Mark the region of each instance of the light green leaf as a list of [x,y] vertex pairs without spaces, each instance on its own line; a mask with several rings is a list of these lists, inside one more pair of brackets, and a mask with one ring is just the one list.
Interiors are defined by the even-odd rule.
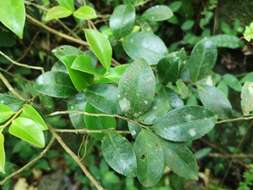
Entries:
[[32,120],[36,123],[41,125],[41,129],[43,130],[47,130],[48,129],[47,125],[42,117],[35,108],[34,108],[30,105],[29,104],[25,104],[23,107],[22,112],[20,116],[20,117],[27,118]]
[[190,141],[198,139],[208,133],[215,125],[216,119],[214,114],[210,111],[200,106],[184,106],[184,107],[173,110],[164,115],[157,119],[152,128],[155,132],[157,134],[163,138],[171,141],[180,142]]
[[143,13],[142,17],[148,20],[153,21],[161,21],[170,19],[173,15],[173,13],[171,9],[170,8],[170,7],[163,5],[157,5],[155,6],[154,6],[148,9]]
[[74,11],[74,1],[76,0],[57,0],[57,1],[59,4],[60,5],[72,11]]
[[224,93],[215,87],[206,85],[204,85],[198,87],[198,94],[202,104],[210,110],[219,115],[219,116],[224,118],[225,117],[230,116],[232,111],[232,107],[229,101],[224,94]]
[[1,104],[0,102],[0,124],[4,122],[10,118],[14,113],[10,107],[4,104]]
[[241,107],[244,115],[248,115],[251,111],[253,111],[253,82],[247,82],[249,81],[245,82],[242,88],[241,97]]
[[86,6],[82,6],[79,8],[73,13],[74,17],[75,17],[82,20],[88,20],[92,19],[97,18],[96,12],[92,7],[85,5]]
[[143,60],[137,60],[131,64],[123,75],[119,82],[119,104],[122,111],[128,115],[132,116],[137,117],[141,115],[149,109],[151,105],[154,98],[155,92],[155,77],[153,72],[150,66]]
[[120,5],[116,7],[115,8],[110,18],[109,24],[115,36],[120,37],[124,36],[130,33],[133,28],[135,21],[135,16],[136,16],[134,7],[130,5]]
[[239,38],[233,35],[223,34],[218,35],[212,36],[207,39],[211,40],[214,44],[215,46],[223,48],[230,48],[234,49],[239,48],[241,47],[243,43],[242,42]]
[[137,177],[141,184],[146,187],[154,186],[157,182],[158,183],[161,178],[164,171],[164,155],[160,139],[154,134],[151,131],[147,130],[142,130],[138,135],[135,141],[134,145],[134,149],[137,159]]
[[167,48],[162,40],[157,36],[152,33],[148,32],[136,32],[134,33],[129,35],[124,39],[123,43],[123,47],[128,56],[135,60],[136,59],[144,59],[148,64],[153,65],[157,64],[160,59],[164,57],[167,52]]
[[216,62],[217,56],[217,51],[216,47],[213,42],[205,38],[199,42],[195,45],[193,49],[190,57],[186,65],[185,69],[186,75],[189,75],[189,78],[194,82],[195,82],[205,77],[210,73]]
[[132,146],[126,138],[119,135],[120,134],[113,133],[109,133],[103,138],[102,143],[102,152],[105,159],[108,164],[117,172],[125,176],[129,176],[132,177],[136,176],[137,170],[137,162],[136,158],[135,153]]
[[18,118],[14,120],[9,128],[9,132],[10,134],[19,138],[31,144],[36,147],[41,148],[43,148],[45,145],[45,140],[43,132],[41,128],[40,124],[37,123],[30,119],[21,117],[18,117]]
[[253,72],[250,72],[246,74],[240,81],[242,83],[247,82],[245,81],[253,82]]
[[241,86],[241,85],[238,79],[233,75],[229,74],[225,74],[223,77],[224,82],[228,85],[226,86],[228,86],[234,90],[240,92],[242,87]]
[[251,22],[249,26],[246,26],[244,33],[245,34],[243,34],[245,39],[249,42],[253,39],[253,22]]
[[70,16],[72,13],[72,11],[62,6],[57,6],[50,8],[47,12],[45,18],[43,19],[47,22],[51,20],[63,18]]
[[67,73],[62,72],[50,71],[51,72],[47,72],[39,76],[36,81],[36,90],[45,95],[54,97],[59,98],[66,98],[74,95],[75,93],[76,95],[76,91]]
[[184,178],[189,179],[194,179],[194,180],[198,179],[198,168],[197,161],[194,155],[191,151],[186,145],[177,143],[173,143],[168,141],[163,141],[162,147],[163,146],[165,161],[169,168],[178,175]]
[[85,29],[85,36],[88,43],[92,52],[96,55],[103,66],[108,70],[111,64],[112,58],[112,50],[109,39],[103,34],[98,31],[90,29]]
[[118,95],[118,89],[116,86],[109,84],[99,84],[91,87],[86,90],[85,93],[88,103],[92,105],[94,107],[102,112],[110,114],[116,114],[119,112]]
[[0,134],[0,172],[5,173],[5,155],[4,140],[5,142],[4,136],[1,132]]
[[24,26],[25,22],[25,11],[24,0],[2,0],[1,2],[0,0],[0,5],[1,9],[0,14],[0,20],[3,24],[20,38],[22,39],[23,35]]

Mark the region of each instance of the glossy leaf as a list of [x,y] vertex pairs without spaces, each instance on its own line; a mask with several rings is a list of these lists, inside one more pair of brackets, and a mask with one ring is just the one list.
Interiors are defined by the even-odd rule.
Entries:
[[153,65],[157,64],[160,59],[164,57],[167,52],[167,48],[162,40],[157,36],[152,33],[148,32],[136,32],[132,34],[131,34],[124,39],[123,43],[123,47],[128,56],[135,60],[136,59],[144,59],[148,64]]
[[155,92],[155,77],[153,72],[150,66],[143,60],[137,60],[131,64],[123,75],[119,82],[119,104],[122,111],[128,115],[132,116],[137,117],[141,115],[149,109],[151,105],[154,98]]
[[44,20],[47,21],[53,20],[56,19],[65,18],[71,15],[72,13],[72,11],[62,6],[57,6],[50,8],[47,12]]
[[233,35],[223,34],[219,34],[221,35],[217,35],[210,37],[209,36],[209,40],[211,40],[214,44],[216,46],[222,48],[230,48],[234,49],[239,48],[241,47],[243,43],[242,42],[239,38]]
[[35,108],[34,109],[31,105],[27,104],[23,106],[22,112],[20,116],[20,117],[27,118],[32,120],[36,123],[41,125],[41,129],[43,130],[47,130],[48,129],[47,125],[42,117]]
[[216,47],[212,41],[205,39],[203,39],[195,45],[193,49],[190,57],[188,61],[185,69],[188,74],[190,79],[194,82],[205,77],[210,73],[216,62],[217,56],[217,51]]
[[157,5],[155,6],[154,6],[148,9],[143,13],[142,17],[148,20],[153,21],[161,21],[170,19],[173,15],[173,13],[171,9],[170,8],[170,7],[163,5]]
[[215,87],[206,85],[202,86],[199,86],[198,89],[198,94],[201,101],[204,106],[215,113],[222,117],[230,116],[231,115],[232,107],[229,101],[226,97],[220,90]]
[[130,33],[133,28],[135,21],[135,9],[133,6],[129,5],[120,5],[116,7],[115,8],[110,18],[109,25],[115,35],[115,36],[120,37],[124,36]]
[[226,86],[228,86],[234,90],[240,92],[241,90],[241,85],[238,79],[233,75],[229,74],[225,74],[223,77],[224,82],[228,85]]
[[89,88],[85,91],[85,94],[87,98],[88,103],[92,105],[94,107],[102,112],[112,114],[116,114],[119,112],[118,95],[118,88],[113,85],[107,84],[97,84],[99,85],[95,85]]
[[244,115],[248,115],[251,111],[253,111],[253,82],[247,82],[249,81],[245,82],[242,88],[241,97],[241,107]]
[[0,102],[0,124],[4,122],[10,118],[14,113],[10,107],[4,104],[1,104]]
[[3,134],[2,133],[1,131],[0,136],[0,171],[1,173],[5,173],[5,150],[4,145],[5,139]]
[[25,103],[21,100],[12,95],[5,93],[0,93],[0,104],[4,104],[8,106],[14,111],[18,111],[22,106],[23,103]]
[[69,74],[67,74],[63,72],[59,72],[51,71],[52,72],[47,72],[39,76],[36,81],[37,85],[36,84],[36,89],[41,93],[45,95],[54,97],[59,98],[66,98],[74,95],[75,93],[76,95],[76,91],[68,75]]
[[43,148],[45,145],[45,140],[43,132],[41,128],[40,124],[37,123],[30,119],[21,117],[18,117],[18,118],[14,120],[9,128],[9,132],[10,134],[19,138],[29,143],[34,146],[39,148]]
[[82,6],[79,8],[73,13],[74,17],[75,17],[82,20],[87,20],[97,18],[96,12],[92,7],[85,5],[83,6]]
[[171,141],[180,142],[191,141],[199,138],[203,136],[209,132],[215,125],[216,120],[215,116],[212,112],[208,110],[203,107],[197,106],[186,106],[181,108],[176,109],[169,112],[157,119],[152,128],[155,132],[157,134],[163,138]]
[[137,177],[141,184],[146,187],[154,186],[157,182],[158,183],[164,171],[164,155],[160,139],[154,134],[150,131],[146,130],[142,130],[138,135],[135,141],[134,145],[134,149],[137,159]]
[[182,177],[188,179],[194,179],[194,180],[198,179],[198,168],[197,161],[194,155],[191,151],[186,145],[182,144],[174,143],[167,141],[163,141],[162,147],[163,146],[165,161],[167,165],[173,172]]
[[25,9],[24,0],[2,0],[4,1],[0,1],[0,5],[1,9],[0,14],[0,22],[14,33],[20,38],[23,38],[23,33],[25,21]]
[[57,1],[59,4],[60,5],[72,11],[74,10],[74,1],[76,0],[57,0]]
[[102,152],[105,159],[108,164],[117,172],[125,176],[129,176],[132,177],[136,176],[137,168],[137,162],[136,158],[135,153],[132,146],[125,137],[123,137],[115,133],[109,133],[103,138],[102,143]]
[[89,29],[85,29],[85,36],[88,43],[92,51],[97,57],[103,66],[108,70],[111,64],[112,58],[112,50],[109,39],[103,34],[95,30]]

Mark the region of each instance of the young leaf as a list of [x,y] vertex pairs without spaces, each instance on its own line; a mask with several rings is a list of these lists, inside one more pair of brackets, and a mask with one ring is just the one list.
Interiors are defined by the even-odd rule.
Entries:
[[210,110],[222,117],[226,117],[231,115],[232,107],[229,101],[224,94],[224,93],[215,87],[206,85],[204,85],[198,87],[198,94],[202,104]]
[[215,46],[223,48],[230,48],[234,49],[239,48],[242,46],[242,41],[237,37],[233,35],[223,34],[218,35],[212,36],[207,39],[211,40],[214,44]]
[[123,47],[128,56],[135,60],[136,59],[144,59],[148,64],[153,65],[157,64],[160,59],[164,57],[167,52],[167,48],[162,40],[157,36],[152,33],[148,32],[136,32],[132,34],[131,34],[124,39],[123,43]]
[[187,63],[185,68],[186,72],[188,72],[190,79],[194,82],[207,76],[210,72],[214,66],[216,62],[217,56],[217,51],[216,47],[213,42],[205,38],[196,44],[193,49],[190,57]]
[[210,111],[200,106],[184,106],[186,107],[179,108],[171,111],[157,119],[152,128],[155,132],[157,134],[163,138],[171,141],[180,142],[191,141],[199,138],[203,136],[209,132],[215,125],[216,119],[214,114]]
[[129,5],[120,5],[116,7],[115,8],[110,18],[109,25],[115,35],[115,36],[120,37],[124,36],[130,33],[133,28],[135,21],[135,9],[133,6]]
[[57,0],[57,1],[59,4],[60,5],[63,7],[64,7],[72,11],[74,10],[74,0]]
[[56,6],[51,8],[47,11],[44,21],[45,20],[47,22],[51,20],[63,18],[70,16],[72,13],[72,11],[62,6]]
[[18,118],[14,120],[9,128],[9,132],[10,134],[19,138],[31,144],[36,147],[41,148],[43,148],[45,145],[45,140],[43,132],[41,128],[40,124],[37,123],[30,119],[21,117],[18,117]]
[[48,129],[47,125],[42,117],[37,111],[37,110],[30,105],[28,104],[27,104],[23,106],[23,110],[20,116],[20,117],[27,118],[32,120],[38,124],[42,125],[41,126],[42,131],[43,130],[47,130]]
[[155,6],[154,6],[148,9],[143,13],[142,17],[146,19],[146,20],[155,21],[161,21],[170,19],[173,15],[173,13],[170,8],[170,7],[163,5],[157,5]]
[[86,90],[85,93],[88,103],[92,105],[94,107],[102,112],[112,114],[116,114],[119,112],[118,97],[118,88],[113,85],[107,84],[99,84],[91,87]]
[[233,75],[229,74],[225,74],[223,77],[224,82],[228,85],[226,86],[228,86],[234,90],[240,92],[241,90],[241,85],[238,79]]
[[1,131],[0,136],[0,172],[5,173],[5,156],[4,141],[4,136]]
[[51,72],[47,72],[39,76],[36,81],[37,82],[36,87],[37,91],[45,95],[54,97],[59,98],[66,98],[72,96],[76,93],[76,91],[67,73],[61,72],[49,71]]
[[20,38],[22,39],[23,35],[24,26],[25,22],[25,11],[24,0],[2,0],[1,2],[0,0],[0,5],[1,9],[0,14],[0,22],[4,23],[3,24]]
[[252,110],[253,112],[253,103],[252,105],[253,99],[253,82],[247,82],[249,81],[245,82],[242,88],[241,97],[241,107],[244,115],[248,115]]
[[119,82],[119,104],[122,111],[128,115],[132,116],[137,117],[141,115],[149,109],[151,105],[154,98],[155,92],[155,77],[153,72],[150,66],[143,60],[137,60],[131,64],[123,75]]
[[168,166],[173,172],[182,177],[188,179],[198,179],[198,168],[197,161],[194,155],[191,151],[186,145],[177,143],[173,143],[168,141],[163,141],[162,147],[163,146],[165,161]]
[[1,104],[0,102],[0,124],[4,122],[10,118],[14,113],[10,107],[4,104]]
[[137,177],[140,182],[143,186],[148,187],[152,186],[159,182],[160,178],[161,178],[164,171],[164,155],[160,139],[154,134],[151,131],[147,130],[142,130],[138,135],[135,141],[134,145],[134,149],[137,159]]
[[253,22],[251,22],[250,25],[246,26],[245,30],[243,36],[244,34],[244,38],[249,42],[253,39]]
[[73,13],[74,17],[75,17],[81,20],[87,20],[97,18],[96,12],[92,7],[85,5],[86,6],[82,6],[79,8]]
[[108,70],[111,64],[112,56],[112,50],[109,39],[103,34],[95,30],[89,29],[85,29],[85,36],[88,43],[92,52],[96,55],[103,66]]
[[103,138],[102,143],[102,152],[105,159],[108,164],[117,172],[125,176],[135,177],[137,172],[137,162],[135,154],[132,146],[125,137],[123,137],[115,133],[109,133]]

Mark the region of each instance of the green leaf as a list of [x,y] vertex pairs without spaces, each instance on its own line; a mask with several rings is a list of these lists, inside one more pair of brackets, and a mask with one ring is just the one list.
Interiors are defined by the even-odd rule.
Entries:
[[148,32],[136,32],[134,33],[129,35],[124,39],[123,43],[123,47],[128,56],[135,60],[136,59],[144,59],[148,64],[153,65],[157,64],[160,59],[164,57],[167,52],[167,48],[162,40],[157,36],[152,33]]
[[228,85],[226,86],[228,86],[234,90],[240,92],[242,87],[241,86],[241,85],[238,79],[233,75],[229,74],[225,74],[223,77],[224,82]]
[[88,43],[92,52],[96,55],[103,66],[108,70],[111,64],[112,58],[112,50],[109,39],[103,34],[98,31],[90,29],[85,29],[85,36]]
[[243,36],[244,34],[244,38],[249,42],[253,39],[253,22],[251,22],[250,25],[246,26],[245,30]]
[[183,3],[181,2],[183,1],[175,1],[173,2],[169,5],[170,9],[174,12],[176,12],[181,8]]
[[229,101],[224,94],[224,93],[215,87],[206,85],[204,85],[198,87],[198,94],[202,104],[210,110],[222,117],[226,117],[231,115],[232,109],[232,107]]
[[122,111],[128,115],[132,116],[137,117],[141,115],[149,109],[151,105],[154,98],[155,92],[155,77],[153,72],[150,66],[143,60],[137,60],[131,64],[123,75],[119,82],[119,104]]
[[185,31],[191,30],[194,25],[194,21],[192,20],[187,20],[182,24],[181,28],[184,32]]
[[171,9],[170,8],[170,7],[163,5],[158,5],[154,6],[148,9],[143,13],[142,17],[146,19],[146,20],[155,21],[161,21],[170,19],[173,15],[173,13]]
[[241,107],[244,115],[248,115],[252,110],[253,112],[253,103],[252,105],[253,99],[253,82],[247,82],[249,81],[245,82],[242,88],[241,97]]
[[132,146],[126,138],[119,135],[120,134],[113,133],[109,133],[103,138],[102,143],[102,152],[105,159],[108,164],[117,172],[125,176],[129,176],[132,177],[136,176],[137,170],[137,162],[135,154]]
[[82,20],[88,20],[92,19],[97,18],[96,12],[92,7],[85,5],[86,6],[82,6],[79,8],[73,13],[74,17],[75,17]]
[[5,173],[5,155],[4,140],[4,136],[1,132],[0,135],[0,172]]
[[19,138],[22,140],[27,142],[38,148],[43,148],[45,145],[45,140],[43,132],[40,125],[32,120],[27,118],[20,117],[14,120],[9,128],[9,132],[10,134]]
[[41,125],[41,129],[43,130],[47,130],[48,129],[47,125],[42,117],[37,111],[37,110],[30,105],[29,104],[25,104],[23,107],[22,112],[20,116],[20,117],[27,118],[32,120],[36,123]]
[[0,1],[0,5],[1,9],[0,14],[0,20],[3,24],[5,26],[18,36],[18,37],[22,39],[23,35],[24,26],[25,22],[25,11],[24,0],[9,0],[5,1]]
[[74,0],[57,0],[57,1],[59,4],[60,5],[72,11],[74,11],[75,7],[74,9]]
[[115,36],[120,37],[124,36],[130,33],[133,28],[135,21],[136,14],[135,13],[135,9],[133,6],[129,5],[120,5],[116,7],[115,8],[110,18],[109,23],[110,27],[112,30]]
[[14,113],[10,107],[6,105],[0,103],[0,124],[4,122],[10,118]]
[[116,114],[119,112],[118,95],[118,88],[113,85],[107,84],[99,84],[91,87],[86,90],[85,93],[88,103],[92,105],[94,107],[102,112],[112,114]]
[[184,107],[173,110],[164,115],[157,119],[152,128],[155,132],[157,134],[163,138],[172,141],[179,142],[183,142],[198,139],[208,133],[215,125],[216,119],[214,114],[210,111],[200,106],[184,106]]
[[37,85],[35,86],[37,90],[38,91],[43,94],[49,96],[59,98],[66,98],[74,95],[75,93],[76,95],[76,91],[67,73],[62,72],[50,71],[51,72],[47,72],[39,76],[36,81]]
[[164,152],[165,160],[166,163],[171,170],[179,176],[180,176],[187,179],[194,179],[194,180],[198,179],[198,168],[197,161],[194,155],[188,147],[184,144],[174,143],[166,141],[163,141],[163,144],[162,144]]
[[13,111],[17,111],[21,108],[23,103],[24,103],[23,101],[17,98],[12,95],[5,93],[0,93],[0,96],[1,104],[4,104],[10,107]]
[[190,57],[188,62],[187,63],[185,68],[187,73],[188,76],[189,74],[189,78],[194,82],[205,77],[210,73],[216,62],[217,56],[217,51],[216,47],[213,43],[213,42],[205,38],[196,44],[193,49]]
[[[73,111],[78,111],[83,112],[83,111],[85,108],[86,102],[86,98],[83,93],[79,93],[68,101],[67,106],[68,104],[68,110]],[[69,116],[70,120],[72,124],[75,128],[83,128],[85,126],[84,123],[84,119],[82,114],[70,113]]]
[[45,18],[43,19],[47,22],[51,20],[63,18],[65,18],[71,15],[72,13],[72,11],[62,6],[57,6],[50,8],[47,12]]
[[223,34],[219,34],[221,35],[217,35],[207,38],[210,40],[214,43],[215,46],[223,48],[230,48],[234,49],[239,48],[241,47],[243,43],[242,42],[239,38],[233,35]]
[[138,135],[135,141],[134,145],[134,149],[137,159],[137,177],[141,184],[146,187],[154,186],[157,182],[158,183],[161,178],[164,171],[164,155],[160,139],[150,131],[148,130],[142,130]]

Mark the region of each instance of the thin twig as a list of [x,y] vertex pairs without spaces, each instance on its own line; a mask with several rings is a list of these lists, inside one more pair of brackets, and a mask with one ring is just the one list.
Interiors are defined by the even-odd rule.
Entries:
[[7,55],[1,51],[0,50],[0,55],[2,56],[13,64],[18,66],[23,67],[28,69],[39,70],[43,73],[44,73],[44,68],[42,67],[37,66],[33,66],[21,63],[18,62],[12,59]]
[[253,116],[251,115],[247,116],[246,116],[234,118],[221,120],[216,122],[216,124],[231,123],[232,122],[243,121],[252,120],[253,118]]
[[113,128],[109,129],[103,129],[97,130],[93,129],[95,130],[89,129],[55,129],[56,132],[63,133],[69,133],[84,134],[97,134],[106,133],[110,131],[115,131],[116,133],[123,134],[130,134],[130,132],[128,131],[123,131],[117,130]]
[[8,180],[24,171],[24,170],[28,168],[32,165],[34,164],[44,156],[45,156],[45,155],[52,145],[55,139],[53,136],[50,141],[46,147],[39,155],[29,162],[19,169],[15,171],[7,176],[2,180],[0,181],[0,185],[2,185],[8,181]]
[[4,129],[5,128],[11,124],[13,120],[17,118],[23,110],[23,108],[20,109],[6,122],[2,125],[0,125],[0,130]]
[[208,155],[209,157],[220,158],[225,158],[240,159],[248,159],[246,158],[252,159],[253,157],[253,155],[252,154],[246,155],[248,154],[229,154],[213,153],[209,153]]
[[51,132],[58,142],[62,147],[73,159],[79,166],[82,170],[83,172],[95,187],[99,190],[104,190],[104,189],[99,183],[92,175],[88,170],[85,165],[84,165],[76,154],[67,146],[63,140],[56,132],[53,128],[49,126],[49,128],[50,132]]

